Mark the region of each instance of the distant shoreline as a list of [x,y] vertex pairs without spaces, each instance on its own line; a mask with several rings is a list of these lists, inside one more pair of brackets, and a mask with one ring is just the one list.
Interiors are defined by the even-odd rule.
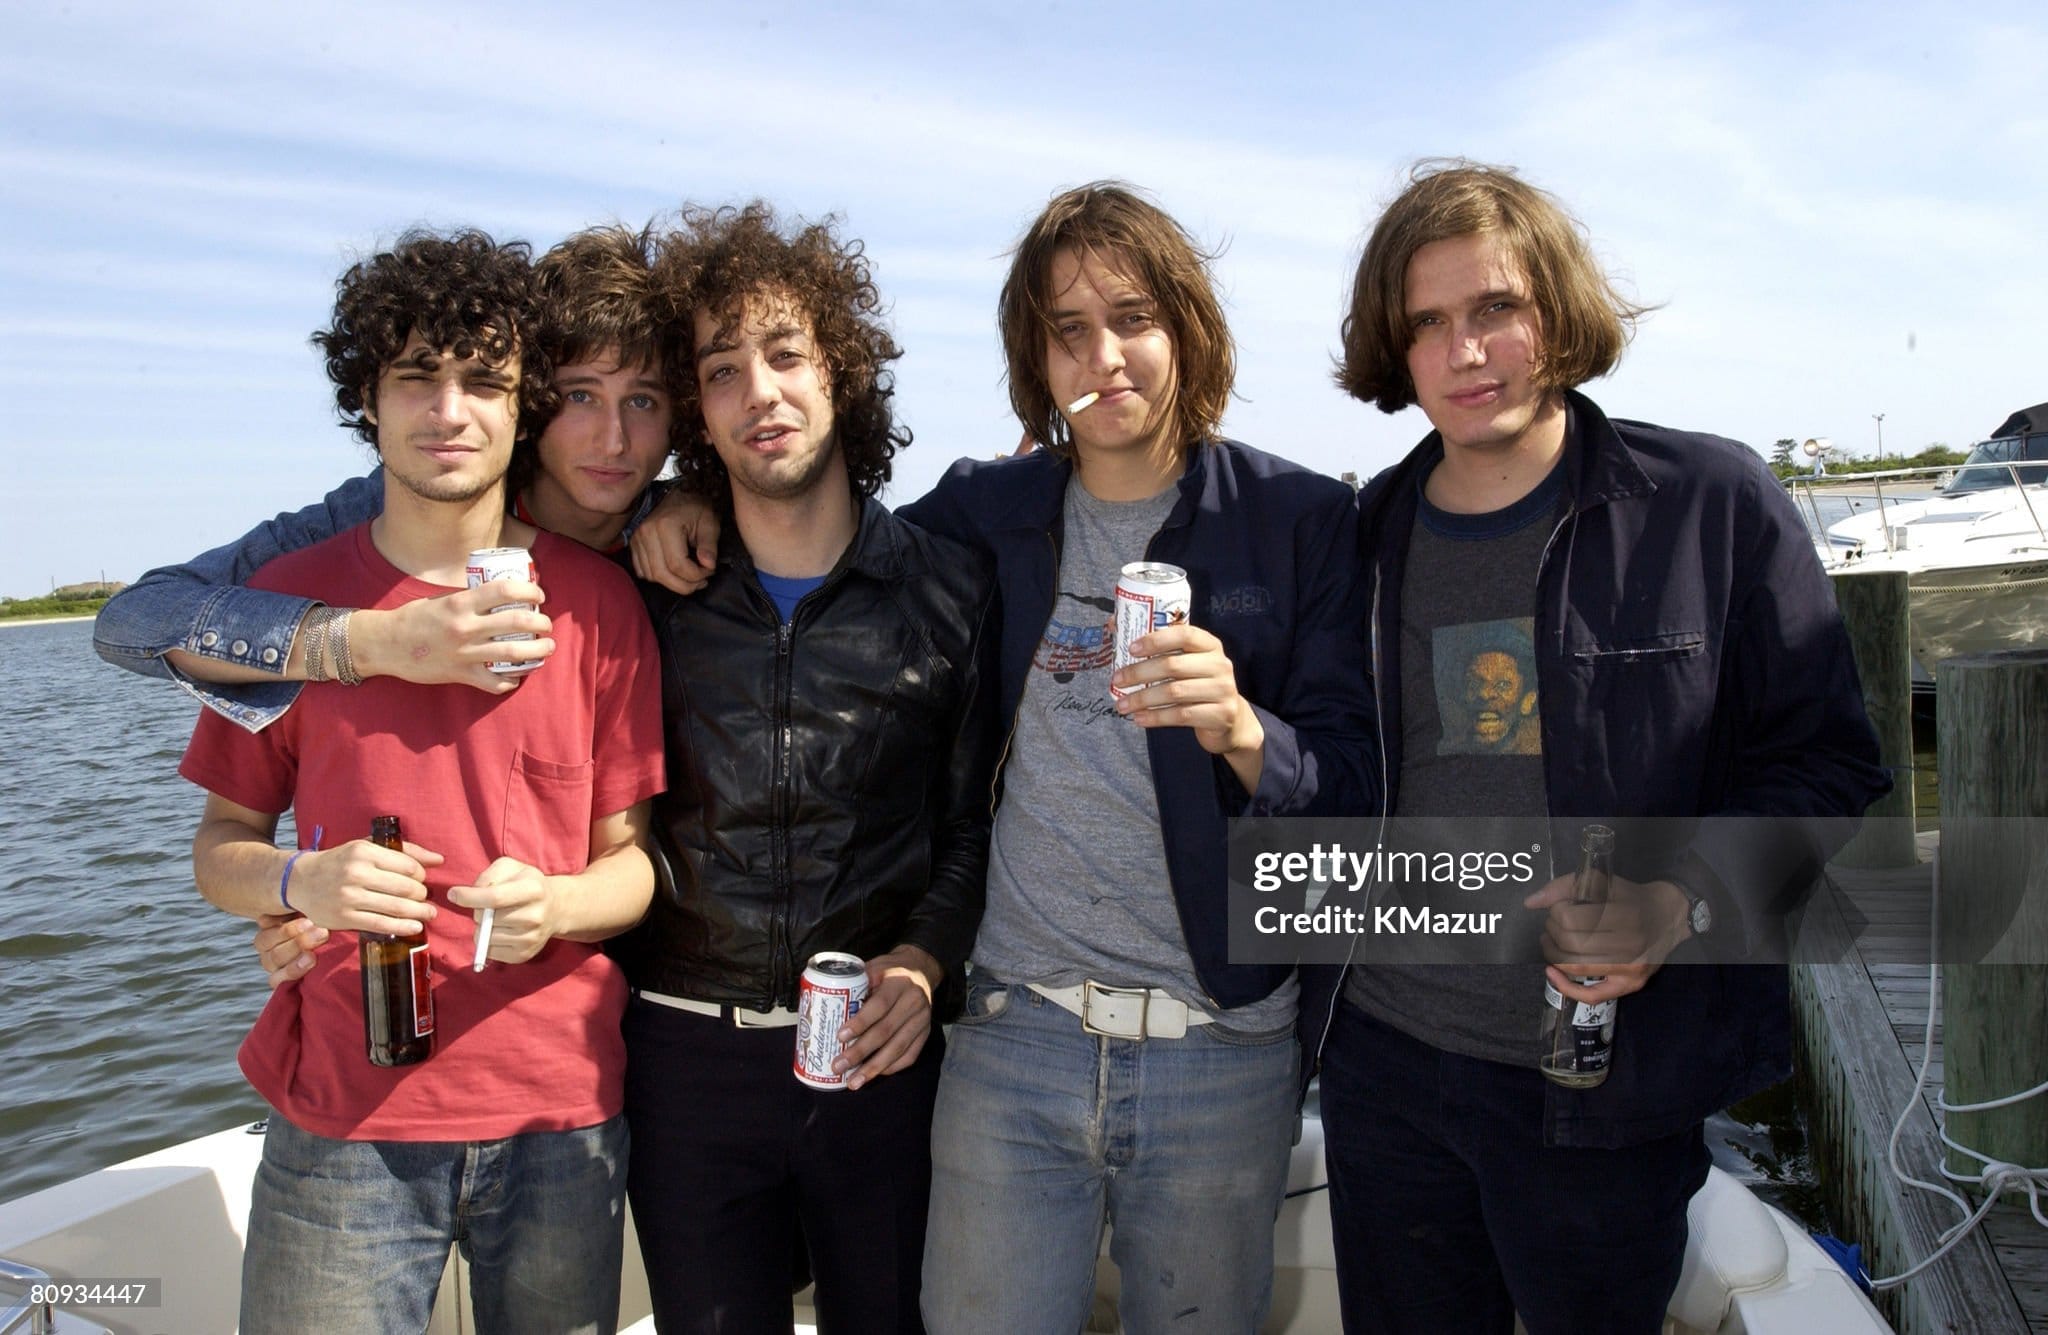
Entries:
[[79,615],[29,617],[0,620],[0,628],[16,626],[27,626],[76,621],[89,621],[95,619],[95,614],[88,613]]

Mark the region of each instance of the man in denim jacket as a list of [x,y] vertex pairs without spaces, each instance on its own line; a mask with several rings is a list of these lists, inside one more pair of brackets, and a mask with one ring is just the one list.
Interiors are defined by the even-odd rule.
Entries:
[[[580,232],[551,249],[536,266],[555,373],[540,409],[537,448],[510,478],[513,513],[523,520],[603,552],[622,552],[624,539],[652,502],[651,484],[671,450],[672,400],[663,353],[665,333],[649,301],[653,235],[613,226]],[[231,543],[179,565],[153,569],[106,604],[96,620],[94,644],[102,659],[131,671],[174,680],[206,705],[250,730],[259,730],[289,709],[305,679],[303,624],[315,608],[314,601],[240,586],[266,562],[376,517],[383,503],[380,472],[346,482],[315,506],[279,516]],[[420,684],[460,683],[495,694],[512,690],[518,678],[491,673],[487,662],[543,660],[552,649],[548,619],[535,609],[490,610],[507,603],[540,604],[542,590],[521,580],[497,583],[384,611],[361,609],[347,627],[356,668],[365,676],[394,676]],[[531,632],[533,640],[496,643],[493,636]]]

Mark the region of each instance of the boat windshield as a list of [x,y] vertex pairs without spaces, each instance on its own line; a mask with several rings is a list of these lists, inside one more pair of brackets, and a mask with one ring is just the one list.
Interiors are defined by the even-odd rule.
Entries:
[[[2013,486],[2015,471],[2023,485],[2048,484],[2048,433],[2022,437],[2012,437],[1982,442],[1973,448],[1953,479],[1943,488],[1943,494],[1952,495]],[[2025,464],[2016,470],[2004,465]]]

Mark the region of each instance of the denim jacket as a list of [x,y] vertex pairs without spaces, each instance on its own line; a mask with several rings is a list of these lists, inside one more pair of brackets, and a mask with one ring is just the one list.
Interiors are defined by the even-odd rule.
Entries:
[[[291,708],[303,683],[288,681],[230,684],[197,681],[178,672],[165,655],[176,649],[267,672],[283,672],[297,628],[315,600],[240,587],[258,569],[276,557],[317,543],[379,516],[384,500],[381,466],[366,476],[350,479],[315,504],[261,523],[238,539],[180,564],[153,569],[111,599],[98,614],[94,630],[94,650],[108,663],[145,675],[174,680],[203,704],[250,731],[260,731]],[[627,534],[651,508],[657,489],[649,488],[626,529]]]
[[286,681],[226,685],[194,680],[177,671],[166,655],[174,649],[268,672],[283,672],[298,625],[315,600],[240,586],[274,557],[312,545],[377,517],[383,506],[381,467],[367,476],[350,479],[316,504],[266,521],[236,540],[180,564],[152,569],[108,602],[95,619],[94,648],[104,661],[141,674],[174,680],[207,707],[254,733],[284,714],[296,699],[302,683]]

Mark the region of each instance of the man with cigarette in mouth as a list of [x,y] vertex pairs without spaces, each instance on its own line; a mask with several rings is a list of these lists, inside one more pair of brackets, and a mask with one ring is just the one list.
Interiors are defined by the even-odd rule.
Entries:
[[[1784,966],[1734,963],[1770,937],[1777,894],[1808,888],[1835,843],[1785,818],[1854,817],[1887,786],[1832,593],[1796,514],[1757,454],[1732,441],[1608,417],[1575,387],[1612,369],[1640,309],[1617,294],[1559,203],[1502,168],[1425,163],[1380,219],[1357,267],[1338,382],[1388,413],[1418,403],[1435,430],[1360,495],[1361,583],[1373,589],[1373,669],[1390,814],[1547,825],[1550,847],[1576,847],[1578,823],[1643,817],[1756,816],[1708,823],[1640,882],[1616,873],[1609,906],[1573,905],[1568,875],[1503,906],[1544,914],[1548,964],[1359,964],[1319,1015],[1322,1100],[1344,1326],[1348,1332],[1510,1332],[1518,1313],[1531,1334],[1658,1331],[1685,1253],[1687,1205],[1708,1171],[1702,1123],[1711,1112],[1790,1074],[1789,1007]],[[1621,1001],[1606,1080],[1588,1089],[1549,1085],[1537,1068],[1545,978],[1568,1003]]]
[[[506,475],[533,446],[522,427],[551,384],[528,251],[475,233],[408,235],[343,276],[331,327],[317,335],[344,420],[378,451],[383,495],[378,517],[266,565],[254,578],[268,592],[322,601],[299,649],[309,684],[290,713],[257,733],[203,711],[180,772],[209,792],[193,851],[195,879],[210,902],[245,917],[299,913],[324,932],[391,934],[423,943],[438,981],[413,1020],[434,1047],[413,1065],[374,1065],[365,1053],[365,996],[354,949],[320,951],[291,988],[276,990],[239,1053],[244,1073],[273,1107],[251,1203],[239,1324],[247,1331],[423,1329],[452,1246],[463,1248],[480,1329],[603,1332],[616,1324],[625,1178],[621,969],[594,944],[639,920],[654,886],[644,841],[650,797],[663,785],[653,641],[630,583],[612,562],[507,513]],[[471,551],[526,546],[548,573],[556,631],[547,668],[509,693],[443,692],[390,676],[361,680],[334,606],[373,611],[442,595],[462,583]],[[475,973],[465,909],[496,909],[498,968]],[[401,818],[403,850],[365,840],[377,816]],[[298,850],[274,847],[278,815],[294,813]]]
[[[1226,818],[1365,808],[1368,707],[1362,672],[1364,600],[1355,577],[1353,496],[1345,486],[1218,435],[1235,368],[1233,348],[1204,257],[1176,222],[1130,187],[1102,182],[1055,196],[1019,243],[999,307],[1013,408],[1040,450],[996,462],[963,461],[901,516],[974,545],[993,560],[1000,597],[1000,710],[1009,727],[988,870],[988,904],[944,1069],[932,1133],[934,1180],[924,1273],[926,1325],[934,1332],[1073,1332],[1087,1320],[1104,1223],[1112,1215],[1127,1329],[1243,1332],[1257,1328],[1271,1301],[1273,1233],[1297,1103],[1296,980],[1291,967],[1232,964],[1226,957]],[[1108,605],[1123,565],[1144,559],[1183,567],[1192,590],[1192,624],[1163,627],[1134,644],[1143,659],[1112,676]],[[634,541],[643,572],[687,586],[703,569],[691,549],[696,523],[656,515]]]

